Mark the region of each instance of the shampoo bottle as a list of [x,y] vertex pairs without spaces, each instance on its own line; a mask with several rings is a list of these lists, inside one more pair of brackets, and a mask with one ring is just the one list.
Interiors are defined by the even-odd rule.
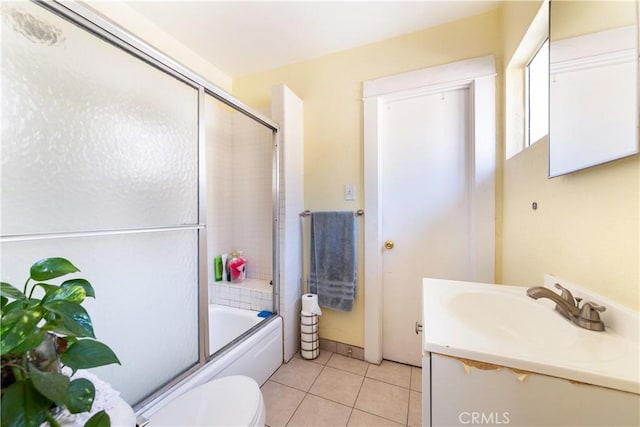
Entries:
[[221,280],[224,281],[228,281],[231,279],[228,275],[228,253],[227,255],[226,253],[221,255],[221,265],[222,269]]
[[222,261],[222,257],[219,255],[214,258],[214,263],[215,281],[221,281],[222,279],[223,266]]

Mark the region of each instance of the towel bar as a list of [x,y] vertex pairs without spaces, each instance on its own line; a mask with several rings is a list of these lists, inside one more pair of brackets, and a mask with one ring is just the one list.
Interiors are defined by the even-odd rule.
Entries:
[[[309,210],[305,210],[305,211],[299,214],[302,217],[306,217],[310,216],[312,212]],[[364,210],[360,209],[359,209],[354,212],[354,213],[356,216],[360,216],[364,215]]]

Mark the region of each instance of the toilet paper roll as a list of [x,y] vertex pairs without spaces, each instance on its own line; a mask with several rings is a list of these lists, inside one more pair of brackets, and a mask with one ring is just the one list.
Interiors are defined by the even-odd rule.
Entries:
[[314,350],[318,348],[318,342],[301,342],[301,349],[303,350],[310,351]]
[[301,324],[301,333],[306,334],[313,334],[313,333],[317,334],[318,332],[318,325],[307,325]]
[[318,315],[322,315],[322,311],[318,304],[318,296],[315,294],[308,293],[302,295],[302,312],[309,313]]
[[310,360],[316,359],[319,355],[319,349],[317,349],[312,351],[306,350],[301,350],[301,357],[305,359]]
[[302,310],[301,315],[301,325],[311,326],[318,325],[319,322],[318,315],[309,313]]

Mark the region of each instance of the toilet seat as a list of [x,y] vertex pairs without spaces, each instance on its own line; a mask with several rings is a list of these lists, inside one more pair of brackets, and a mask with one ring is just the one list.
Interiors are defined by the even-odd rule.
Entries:
[[265,418],[265,407],[261,392],[256,381],[249,377],[243,376],[230,376],[213,380],[197,387],[180,396],[162,408],[151,417],[149,426],[264,426]]

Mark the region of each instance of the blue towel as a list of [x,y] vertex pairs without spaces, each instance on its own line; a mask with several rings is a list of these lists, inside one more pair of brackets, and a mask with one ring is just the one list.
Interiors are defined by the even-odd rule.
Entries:
[[356,219],[353,212],[313,212],[311,216],[309,289],[311,293],[317,294],[319,305],[328,308],[341,311],[351,311],[356,293],[357,249],[357,236]]

